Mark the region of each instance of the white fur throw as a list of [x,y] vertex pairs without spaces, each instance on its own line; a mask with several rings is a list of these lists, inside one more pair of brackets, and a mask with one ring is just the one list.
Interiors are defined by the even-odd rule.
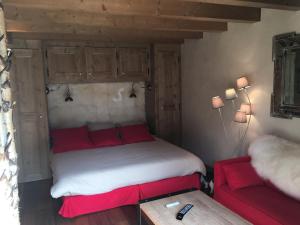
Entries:
[[300,145],[283,139],[275,136],[268,135],[257,139],[250,146],[248,151],[252,159],[251,163],[259,175],[264,178],[271,181],[276,187],[288,195],[300,200]]

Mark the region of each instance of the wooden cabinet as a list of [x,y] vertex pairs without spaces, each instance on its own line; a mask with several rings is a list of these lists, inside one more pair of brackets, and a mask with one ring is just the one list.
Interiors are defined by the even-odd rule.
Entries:
[[117,72],[116,55],[116,49],[114,48],[98,48],[86,47],[85,50],[86,63],[87,75],[87,80],[91,82],[101,82],[110,81],[116,79]]
[[146,109],[147,119],[153,131],[160,137],[172,143],[179,145],[181,144],[181,91],[180,68],[180,45],[156,45],[154,48],[154,68],[151,81],[152,83],[152,90],[146,92]]
[[15,49],[13,57],[12,74],[12,83],[13,97],[17,103],[13,111],[14,117],[14,122],[16,126],[16,145],[18,153],[19,179],[20,182],[25,182],[49,178],[50,174],[48,160],[48,156],[49,146],[47,114],[44,78],[43,69],[42,54],[40,50],[24,49]]
[[47,83],[79,83],[102,82],[142,81],[147,80],[150,72],[149,65],[149,50],[148,46],[138,47],[96,47],[79,46],[75,47],[47,47],[46,52],[46,59],[48,74]]
[[149,72],[149,53],[147,48],[139,48],[127,47],[125,48],[118,48],[118,79],[121,80],[147,80]]
[[48,47],[46,54],[48,65],[48,83],[79,83],[86,80],[85,62],[83,53],[83,49],[79,47]]

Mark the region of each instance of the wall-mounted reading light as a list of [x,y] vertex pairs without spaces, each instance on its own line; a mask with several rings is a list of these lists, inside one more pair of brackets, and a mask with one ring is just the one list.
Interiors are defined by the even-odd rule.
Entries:
[[70,89],[68,85],[67,87],[64,94],[65,98],[65,102],[72,101],[73,101],[72,95]]
[[137,97],[135,88],[134,87],[134,83],[133,81],[131,91],[129,97],[132,98],[136,98]]

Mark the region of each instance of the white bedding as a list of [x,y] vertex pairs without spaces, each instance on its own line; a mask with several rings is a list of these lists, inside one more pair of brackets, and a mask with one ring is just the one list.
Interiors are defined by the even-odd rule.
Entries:
[[89,195],[105,193],[121,187],[150,182],[172,177],[189,175],[195,172],[200,172],[206,175],[205,167],[202,161],[197,157],[191,153],[167,142],[157,138],[156,141],[139,143],[96,149],[77,151],[55,154],[53,156],[51,165],[53,173],[54,184],[51,189],[51,197],[58,198],[62,196],[83,195]]

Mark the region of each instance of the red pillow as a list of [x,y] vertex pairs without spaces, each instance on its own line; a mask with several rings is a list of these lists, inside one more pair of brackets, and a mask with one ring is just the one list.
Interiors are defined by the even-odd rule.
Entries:
[[109,128],[111,129],[106,129],[94,131],[91,131],[89,134],[92,141],[95,147],[100,147],[113,146],[120,145],[122,144],[122,140],[119,138],[118,131],[116,128]]
[[253,186],[264,185],[264,183],[263,179],[259,177],[254,169],[251,165],[250,162],[240,162],[242,163],[237,163],[226,165],[223,166],[224,171],[227,182],[231,190],[234,190],[246,187]]
[[87,126],[83,126],[83,127],[76,128],[56,129],[51,131],[51,136],[53,140],[53,147],[52,149],[54,153],[60,153],[74,150],[87,149],[92,148],[93,146],[89,138]]
[[149,141],[153,141],[155,140],[149,132],[145,124],[138,124],[140,125],[135,125],[125,126],[120,128],[122,139],[124,144],[127,144],[140,142]]

